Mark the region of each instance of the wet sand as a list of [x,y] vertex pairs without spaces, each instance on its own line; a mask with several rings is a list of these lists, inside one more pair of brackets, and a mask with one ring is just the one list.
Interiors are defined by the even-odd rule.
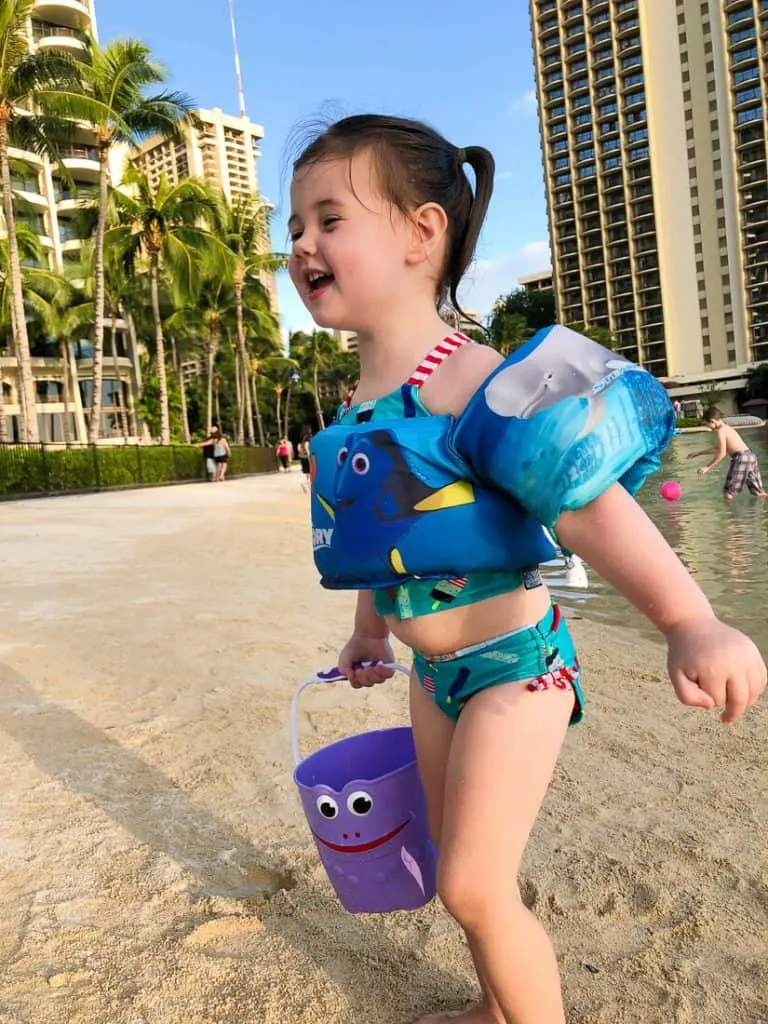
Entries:
[[[333,662],[350,620],[352,597],[321,592],[314,573],[298,473],[197,485],[0,505],[0,1024],[406,1024],[428,1010],[459,1007],[475,995],[468,958],[455,925],[437,903],[418,913],[373,917],[347,916],[336,902],[315,854],[292,781],[286,710],[296,681]],[[525,861],[522,892],[549,928],[561,959],[569,1024],[767,1024],[768,846],[765,747],[768,702],[733,729],[677,705],[665,676],[662,648],[627,632],[578,620],[574,627],[585,667],[588,719],[571,734]],[[305,752],[351,732],[407,721],[405,680],[368,691],[326,687],[307,694],[300,716]]]

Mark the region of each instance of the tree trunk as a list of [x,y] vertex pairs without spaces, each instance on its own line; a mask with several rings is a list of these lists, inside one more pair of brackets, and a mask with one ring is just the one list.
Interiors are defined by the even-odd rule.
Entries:
[[94,244],[94,329],[92,375],[92,388],[88,437],[89,443],[95,444],[100,436],[102,403],[103,357],[105,298],[104,261],[104,241],[108,200],[109,168],[108,162],[109,150],[108,146],[99,144],[99,197],[97,221]]
[[237,445],[242,446],[244,442],[243,426],[244,418],[244,408],[242,379],[241,362],[239,348],[236,343],[234,350],[234,362],[235,376],[236,398],[236,426],[235,433]]
[[289,423],[289,413],[291,394],[291,385],[288,385],[286,392],[286,397],[284,409],[284,425],[283,436],[288,437]]
[[313,353],[313,394],[317,421],[319,429],[322,430],[325,428],[324,418],[319,394],[318,375],[319,368],[316,353]]
[[219,392],[216,390],[215,397],[216,418],[219,425],[219,430],[223,432],[221,425],[221,420],[220,405]]
[[63,375],[63,397],[65,410],[64,415],[64,432],[65,447],[70,448],[72,442],[70,412],[71,399],[70,396],[70,375],[69,358],[68,339],[62,337],[59,341],[60,357],[62,363]]
[[241,271],[237,270],[235,280],[236,322],[237,344],[243,369],[245,420],[247,431],[247,440],[249,445],[255,445],[254,427],[250,391],[247,385],[247,368],[248,360],[243,319],[243,284]]
[[153,254],[151,258],[151,300],[155,326],[156,346],[156,356],[160,403],[161,431],[161,444],[166,445],[170,444],[170,424],[163,330],[159,304],[159,290],[158,283],[159,271],[157,254]]
[[4,103],[0,109],[0,183],[2,187],[2,198],[9,253],[9,272],[11,284],[11,309],[14,344],[18,365],[21,420],[21,440],[27,443],[38,444],[40,439],[38,427],[36,393],[32,367],[23,297],[21,269],[15,226],[15,220],[8,151],[8,127],[9,111]]
[[183,440],[185,444],[191,443],[191,435],[189,427],[185,385],[183,371],[181,364],[178,359],[175,337],[171,336],[172,356],[172,363],[177,376],[179,390],[182,421],[182,428]]
[[2,370],[2,365],[0,365],[0,444],[6,444],[8,441],[8,432],[5,405],[4,384]]
[[124,391],[120,376],[117,352],[116,349],[116,311],[113,307],[111,311],[111,341],[113,370],[116,382],[119,401],[119,416],[123,438],[127,444],[129,437],[129,429]]
[[217,341],[214,329],[211,327],[208,340],[205,344],[206,372],[206,433],[213,424],[213,373],[214,363],[217,345]]
[[266,446],[266,443],[262,418],[259,405],[257,379],[259,373],[255,372],[252,375],[253,401],[259,436],[259,442],[262,447]]
[[281,426],[281,402],[282,388],[278,387],[276,390],[276,427],[278,434],[278,439],[283,436]]

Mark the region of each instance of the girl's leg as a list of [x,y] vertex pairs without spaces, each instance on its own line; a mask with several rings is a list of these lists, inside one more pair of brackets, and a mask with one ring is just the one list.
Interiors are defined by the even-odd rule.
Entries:
[[[423,690],[416,676],[412,671],[410,693],[411,717],[419,769],[426,797],[431,836],[440,849],[445,792],[445,783],[451,746],[456,726],[455,722],[439,709],[431,696]],[[497,1003],[478,970],[478,976],[484,997],[482,1005],[465,1013],[430,1015],[422,1019],[418,1024],[440,1024],[451,1020],[458,1024],[504,1024],[504,1019]],[[478,962],[470,939],[469,946],[477,970]]]
[[512,683],[485,689],[467,702],[455,730],[446,775],[444,816],[442,822],[438,888],[443,902],[467,933],[478,962],[480,976],[485,979],[499,1005],[505,1024],[565,1024],[556,957],[545,931],[520,898],[517,875],[525,846],[550,782],[573,708],[574,693],[555,688],[531,694],[522,683]]

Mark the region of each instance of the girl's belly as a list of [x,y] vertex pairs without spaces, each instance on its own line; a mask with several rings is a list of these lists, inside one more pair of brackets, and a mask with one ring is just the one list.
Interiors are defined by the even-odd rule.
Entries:
[[406,646],[427,656],[446,654],[466,646],[499,636],[512,630],[537,623],[543,618],[552,603],[547,587],[543,585],[528,591],[522,586],[513,591],[495,596],[477,603],[401,621],[393,616],[387,616],[386,620],[393,635]]

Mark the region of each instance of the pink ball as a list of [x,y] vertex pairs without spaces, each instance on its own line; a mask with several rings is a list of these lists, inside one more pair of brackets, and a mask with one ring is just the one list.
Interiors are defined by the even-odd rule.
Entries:
[[682,496],[683,490],[679,482],[674,480],[670,480],[663,483],[660,487],[660,496],[665,500],[671,502],[678,501]]

